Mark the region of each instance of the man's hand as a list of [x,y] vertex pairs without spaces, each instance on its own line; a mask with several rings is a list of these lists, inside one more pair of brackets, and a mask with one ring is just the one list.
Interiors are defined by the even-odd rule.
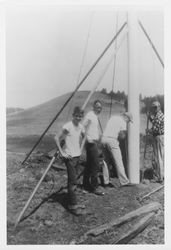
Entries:
[[150,129],[146,129],[146,134],[148,135],[152,135],[152,130]]
[[72,156],[64,152],[61,152],[62,157],[66,159],[71,159],[72,157]]
[[149,111],[148,110],[146,114],[148,118],[149,117],[150,117],[152,113]]
[[123,130],[119,132],[118,139],[125,139],[126,137],[126,131],[123,131]]
[[150,121],[154,118],[154,114],[152,112],[148,111],[147,114],[147,119],[151,120]]

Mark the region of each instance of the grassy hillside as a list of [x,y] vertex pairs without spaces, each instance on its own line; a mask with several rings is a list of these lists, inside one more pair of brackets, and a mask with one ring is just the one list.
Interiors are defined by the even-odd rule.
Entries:
[[[46,128],[50,123],[57,113],[61,108],[70,95],[72,93],[68,93],[59,97],[37,106],[9,116],[7,118],[7,136],[17,136],[36,135],[40,135]],[[87,97],[89,93],[88,91],[80,91],[76,93],[75,97],[71,100],[49,130],[47,134],[54,134],[59,131],[63,123],[71,119],[74,106],[78,105],[82,106]],[[107,95],[103,94],[99,92],[95,92],[91,98],[85,110],[85,113],[91,109],[92,102],[96,99],[100,99],[103,104],[103,110],[101,116],[100,114],[100,119],[103,127],[104,127],[109,117],[110,104],[110,100]],[[124,110],[123,105],[119,103],[113,101],[112,113],[117,113]]]
[[6,115],[10,115],[15,112],[16,114],[16,112],[20,112],[24,110],[25,109],[12,107],[7,107],[6,110]]
[[[16,113],[7,116],[7,151],[22,152],[28,152],[38,140],[40,136],[45,130],[61,108],[68,98],[71,93],[67,93],[69,94],[64,95],[32,108]],[[56,133],[60,133],[62,125],[67,121],[71,119],[74,106],[78,105],[82,106],[86,99],[89,93],[88,91],[81,91],[77,92],[75,96],[69,103],[54,123],[43,138],[37,148],[38,151],[45,151],[50,150],[55,147],[54,136]],[[103,130],[109,118],[110,108],[110,104],[111,100],[107,95],[99,92],[95,92],[91,98],[85,110],[85,113],[92,108],[92,104],[95,99],[100,99],[103,104],[103,109],[100,115],[100,119]],[[115,101],[113,101],[112,114],[121,112],[125,109],[122,104]],[[140,132],[144,134],[146,123],[146,119],[145,115],[141,115],[140,128]]]

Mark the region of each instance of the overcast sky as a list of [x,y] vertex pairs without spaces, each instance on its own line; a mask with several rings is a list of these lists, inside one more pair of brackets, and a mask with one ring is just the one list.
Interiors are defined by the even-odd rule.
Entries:
[[[80,7],[68,6],[67,7],[34,5],[32,6],[13,6],[8,9],[6,17],[6,82],[6,91],[7,107],[15,107],[28,108],[47,101],[67,92],[74,90],[78,81],[78,76],[80,81],[115,34],[117,29],[126,21],[126,10],[117,12],[115,8]],[[164,74],[163,68],[151,47],[147,39],[140,28],[138,30],[138,44],[140,53],[139,64],[139,88],[141,95],[148,95],[163,94]],[[141,21],[163,60],[164,56],[163,12],[155,11],[140,11],[136,14]],[[127,43],[125,39],[122,43],[116,57],[116,69],[114,87],[114,91],[121,90],[127,92],[127,70],[128,66],[127,55]],[[115,45],[112,46],[80,89],[91,89],[98,80],[110,58],[114,49]],[[112,88],[113,68],[112,63],[100,84],[99,89],[106,88],[110,92]],[[126,30],[124,30],[118,39],[118,44]],[[80,70],[82,75],[79,76]]]

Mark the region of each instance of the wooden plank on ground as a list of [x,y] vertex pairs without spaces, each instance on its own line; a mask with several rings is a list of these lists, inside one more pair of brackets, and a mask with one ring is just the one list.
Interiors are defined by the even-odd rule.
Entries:
[[85,235],[87,236],[89,235],[96,236],[102,233],[108,229],[109,229],[114,226],[118,226],[127,222],[141,215],[151,212],[156,211],[161,208],[161,204],[157,202],[154,202],[150,203],[130,212],[123,216],[112,220],[110,222],[106,223],[88,231]]
[[126,233],[122,235],[116,240],[111,244],[126,244],[134,238],[146,228],[151,222],[154,217],[155,213],[156,212],[153,212],[149,214],[140,219],[135,225],[131,227],[131,229],[126,232]]

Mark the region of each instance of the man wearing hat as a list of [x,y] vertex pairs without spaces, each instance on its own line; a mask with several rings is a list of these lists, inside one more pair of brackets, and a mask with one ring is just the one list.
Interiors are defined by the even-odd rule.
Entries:
[[109,120],[103,133],[102,139],[102,143],[106,146],[111,153],[112,155],[112,157],[115,163],[117,173],[121,186],[129,185],[130,184],[125,172],[124,166],[122,158],[121,151],[119,144],[119,138],[124,138],[126,135],[127,123],[129,122],[133,122],[131,114],[127,112],[123,112],[123,113],[116,115],[112,116]]
[[151,111],[148,115],[150,121],[152,125],[151,129],[148,129],[147,132],[148,134],[153,136],[153,166],[157,179],[158,182],[162,182],[164,178],[164,115],[161,110],[161,106],[159,102],[157,101],[153,101],[151,107]]

